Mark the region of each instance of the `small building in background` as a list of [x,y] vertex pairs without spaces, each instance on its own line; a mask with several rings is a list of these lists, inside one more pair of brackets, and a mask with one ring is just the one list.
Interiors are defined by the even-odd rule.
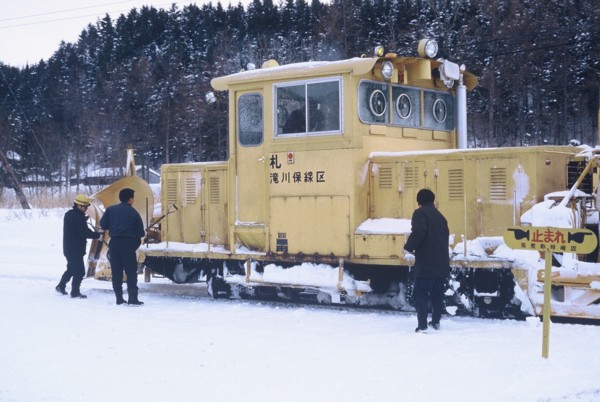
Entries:
[[[99,168],[91,170],[84,174],[80,180],[81,184],[88,186],[103,186],[111,184],[125,176],[125,168],[119,167],[113,168]],[[140,165],[136,165],[136,174],[150,184],[156,184],[160,182],[160,174],[154,170]],[[70,179],[73,184],[78,180],[74,177]]]

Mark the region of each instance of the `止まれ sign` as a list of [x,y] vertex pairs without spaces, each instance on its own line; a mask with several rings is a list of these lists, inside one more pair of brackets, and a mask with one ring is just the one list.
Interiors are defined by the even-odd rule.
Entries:
[[579,229],[548,227],[542,227],[522,226],[520,227],[509,227],[504,234],[504,240],[507,245],[514,249],[524,249],[562,253],[575,253],[586,254],[591,252],[596,248],[597,242],[596,236],[591,230],[585,229]]
[[523,227],[508,227],[503,236],[505,244],[514,249],[525,249],[541,251],[545,251],[544,286],[543,327],[542,356],[547,359],[549,353],[549,327],[550,321],[551,297],[552,254],[557,253],[567,253],[588,254],[594,251],[597,245],[597,237],[591,230],[566,228],[522,226]]

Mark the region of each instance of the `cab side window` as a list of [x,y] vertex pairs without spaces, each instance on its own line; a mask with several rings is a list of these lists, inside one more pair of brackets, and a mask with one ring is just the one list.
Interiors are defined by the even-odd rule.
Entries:
[[277,134],[303,133],[306,131],[306,102],[305,85],[292,85],[278,88],[277,89],[277,124]]
[[340,110],[341,100],[341,87],[339,78],[323,80],[311,81],[275,85],[274,91],[276,108],[275,114],[276,136],[289,134],[296,135],[312,135],[336,133],[341,132],[341,114]]
[[262,144],[264,135],[263,112],[263,98],[261,94],[255,93],[241,95],[238,100],[237,114],[238,118],[237,126],[238,132],[238,140],[242,146],[256,146]]

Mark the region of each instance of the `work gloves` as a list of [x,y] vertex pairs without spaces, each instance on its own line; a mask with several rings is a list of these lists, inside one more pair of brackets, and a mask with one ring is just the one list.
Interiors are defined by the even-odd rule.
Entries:
[[415,255],[405,250],[404,251],[404,259],[409,265],[413,265],[415,261]]

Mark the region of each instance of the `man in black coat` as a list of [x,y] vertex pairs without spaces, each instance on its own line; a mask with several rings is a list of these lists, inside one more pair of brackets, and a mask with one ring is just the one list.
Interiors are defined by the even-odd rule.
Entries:
[[428,189],[422,189],[417,194],[417,202],[419,207],[414,211],[411,222],[412,227],[411,233],[404,246],[405,254],[405,261],[414,262],[414,272],[415,278],[413,294],[417,311],[418,325],[415,332],[424,332],[428,329],[427,320],[429,305],[431,302],[432,316],[429,325],[435,329],[439,329],[443,306],[445,284],[449,275],[449,232],[447,220],[434,205],[435,197],[434,193]]
[[124,271],[127,277],[128,304],[137,306],[144,304],[138,298],[137,275],[137,261],[136,252],[141,244],[141,240],[145,233],[143,222],[137,210],[133,208],[134,190],[129,188],[125,188],[120,191],[119,196],[120,203],[107,208],[100,221],[101,228],[109,231],[110,239],[108,256],[111,264],[112,283],[117,305],[124,304],[122,285]]
[[65,213],[63,227],[63,253],[67,260],[67,268],[56,287],[56,291],[67,296],[66,285],[72,277],[71,292],[71,298],[87,298],[80,291],[80,286],[85,274],[85,270],[83,257],[86,253],[87,239],[98,239],[101,234],[88,228],[87,223],[88,218],[85,213],[90,204],[89,198],[85,194],[80,194],[75,197],[73,207]]

